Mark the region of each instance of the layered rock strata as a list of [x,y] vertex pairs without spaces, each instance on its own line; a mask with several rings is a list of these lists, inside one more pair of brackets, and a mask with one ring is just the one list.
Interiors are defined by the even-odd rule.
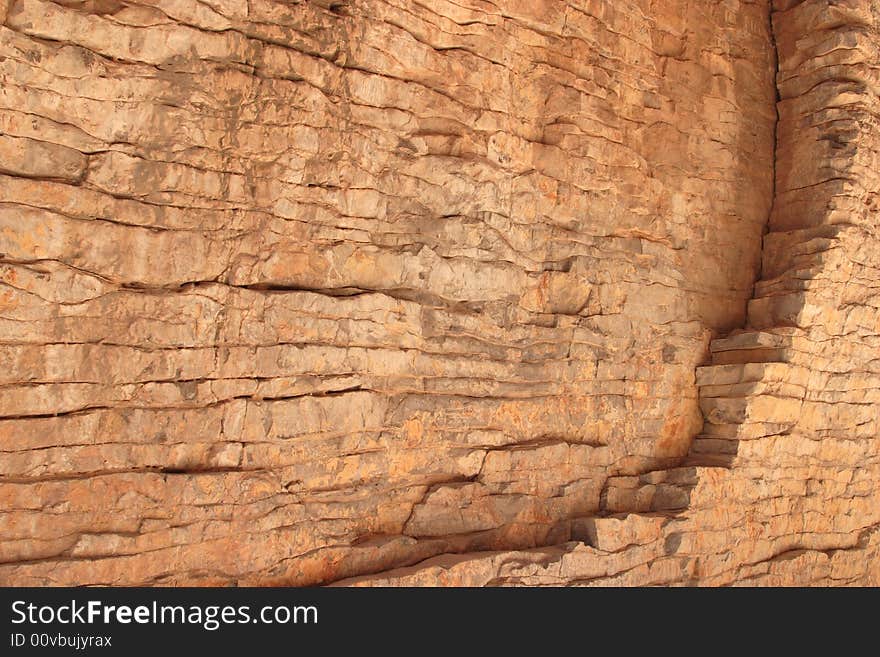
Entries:
[[0,45],[0,584],[424,584],[877,583],[878,579],[878,301],[875,154],[878,7],[867,0],[785,3],[772,8],[765,2],[463,2],[91,1],[4,0]]
[[710,343],[711,363],[696,370],[705,424],[680,467],[609,479],[603,494],[603,517],[584,521],[584,541],[537,551],[472,555],[431,560],[416,568],[350,582],[379,584],[556,585],[877,585],[880,581],[880,269],[877,212],[878,190],[878,81],[880,6],[871,2],[777,2],[772,20],[779,58],[779,116],[775,173],[775,199],[764,246],[762,276],[750,301],[747,327]]

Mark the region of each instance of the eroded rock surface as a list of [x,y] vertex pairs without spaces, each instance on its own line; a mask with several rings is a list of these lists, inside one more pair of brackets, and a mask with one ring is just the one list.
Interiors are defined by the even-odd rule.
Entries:
[[413,568],[351,583],[414,584],[643,585],[647,584],[758,585],[877,585],[880,580],[880,304],[880,252],[877,227],[878,169],[877,137],[880,6],[874,2],[777,2],[772,24],[779,55],[778,85],[780,94],[773,210],[764,242],[762,276],[749,303],[747,327],[710,343],[711,363],[696,370],[705,423],[680,467],[608,479],[602,497],[603,517],[584,521],[585,541],[540,550],[437,558]]
[[1,0],[0,53],[0,584],[418,584],[877,583],[880,507],[877,411],[880,383],[876,149],[880,8],[870,0],[700,3],[684,0],[446,2],[96,1]]

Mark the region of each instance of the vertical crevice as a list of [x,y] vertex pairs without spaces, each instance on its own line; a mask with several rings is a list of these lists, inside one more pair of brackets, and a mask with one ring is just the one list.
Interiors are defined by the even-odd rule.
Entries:
[[[768,0],[768,34],[770,43],[772,75],[774,96],[774,107],[775,119],[772,130],[772,144],[770,177],[771,201],[761,238],[761,246],[757,272],[753,284],[750,299],[754,298],[757,284],[763,279],[766,237],[770,232],[770,227],[777,200],[777,165],[779,130],[780,118],[779,105],[781,98],[779,83],[779,52],[777,42],[772,0]],[[745,327],[749,325],[748,305],[745,316]]]

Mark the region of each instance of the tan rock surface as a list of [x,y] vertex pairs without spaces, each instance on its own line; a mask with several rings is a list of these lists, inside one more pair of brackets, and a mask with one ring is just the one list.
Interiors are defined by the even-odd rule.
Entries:
[[877,136],[880,6],[870,0],[696,3],[689,0],[478,2],[71,1],[7,0],[0,45],[0,584],[731,584],[880,583],[880,281],[877,242]]

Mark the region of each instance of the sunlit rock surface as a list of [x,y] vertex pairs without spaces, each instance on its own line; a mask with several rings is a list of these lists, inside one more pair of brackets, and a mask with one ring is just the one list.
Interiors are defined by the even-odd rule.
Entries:
[[270,2],[266,0],[0,0],[0,442],[0,583],[9,585],[344,584],[423,585],[880,584],[880,292],[879,177],[880,4],[871,0],[750,1],[636,0]]

